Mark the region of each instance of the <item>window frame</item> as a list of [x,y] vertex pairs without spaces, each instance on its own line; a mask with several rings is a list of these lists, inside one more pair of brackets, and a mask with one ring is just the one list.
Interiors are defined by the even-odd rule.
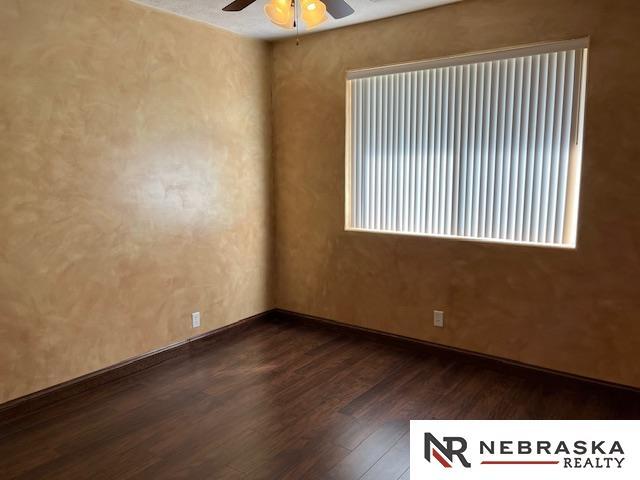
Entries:
[[[467,53],[429,59],[381,66],[350,69],[346,71],[345,86],[346,91],[345,126],[345,204],[344,231],[353,232],[439,238],[464,241],[562,249],[577,249],[577,244],[580,214],[581,179],[584,133],[584,126],[586,119],[586,100],[590,36],[567,40],[535,43]],[[576,67],[577,77],[573,95],[574,110],[570,134],[570,142],[575,148],[570,149],[566,198],[568,203],[566,210],[571,218],[570,232],[571,240],[560,243],[552,243],[457,235],[360,228],[351,226],[352,145],[352,104],[350,80],[439,68],[465,65],[561,51],[583,49],[582,55],[577,55],[576,60],[580,63]]]

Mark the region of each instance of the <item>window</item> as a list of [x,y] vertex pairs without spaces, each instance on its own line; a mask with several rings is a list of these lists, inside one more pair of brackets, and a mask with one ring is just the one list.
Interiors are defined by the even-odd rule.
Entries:
[[574,248],[576,239],[588,38],[378,68],[350,71],[347,76],[346,230],[411,234]]

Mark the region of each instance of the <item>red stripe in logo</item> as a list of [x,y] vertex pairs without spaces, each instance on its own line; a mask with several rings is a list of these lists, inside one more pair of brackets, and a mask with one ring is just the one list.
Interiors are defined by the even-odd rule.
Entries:
[[441,463],[443,467],[448,468],[452,468],[452,466],[447,462],[445,458],[438,453],[435,449],[432,449],[432,453],[433,457]]
[[559,463],[559,461],[482,461],[481,464],[488,465],[554,465]]

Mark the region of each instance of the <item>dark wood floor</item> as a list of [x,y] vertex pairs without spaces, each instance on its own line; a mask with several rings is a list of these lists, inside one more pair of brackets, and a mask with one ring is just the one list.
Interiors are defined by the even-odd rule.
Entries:
[[639,395],[522,374],[516,370],[506,371],[447,354],[426,354],[366,339],[350,333],[284,321],[272,320],[251,327],[240,335],[226,335],[203,343],[189,352],[131,376],[94,389],[0,427],[0,478],[30,479],[280,479],[378,479],[382,480],[409,479],[408,434],[410,419],[640,418]]

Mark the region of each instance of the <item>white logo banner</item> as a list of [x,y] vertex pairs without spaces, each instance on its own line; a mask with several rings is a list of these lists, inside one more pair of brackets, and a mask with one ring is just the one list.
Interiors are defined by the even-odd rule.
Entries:
[[477,420],[443,421],[412,420],[410,427],[410,480],[462,480],[466,479],[483,480],[523,480],[547,478],[551,480],[575,479],[640,480],[640,421],[481,421]]

